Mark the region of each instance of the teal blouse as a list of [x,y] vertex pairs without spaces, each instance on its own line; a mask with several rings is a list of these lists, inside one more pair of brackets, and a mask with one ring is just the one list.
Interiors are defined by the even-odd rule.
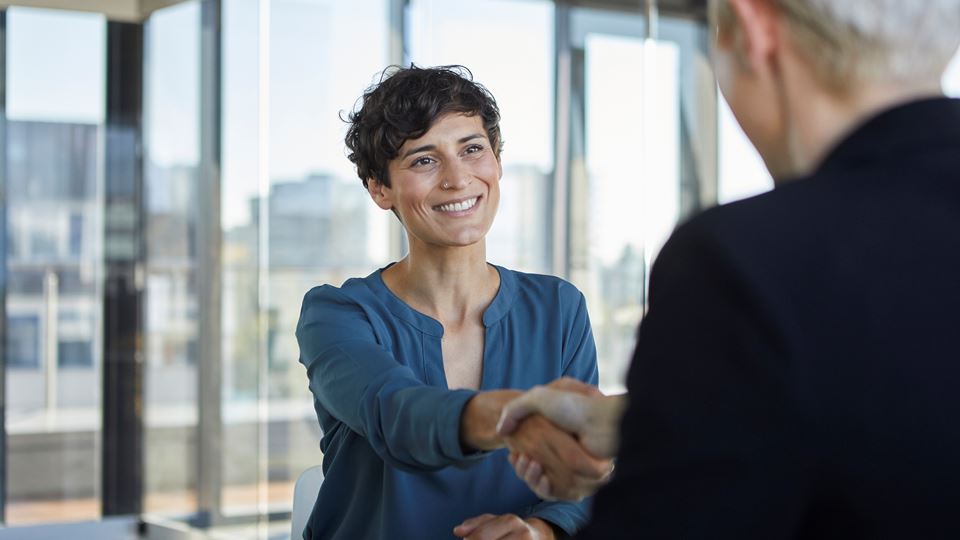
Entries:
[[[453,538],[452,529],[465,519],[486,513],[538,517],[572,534],[586,523],[589,500],[576,503],[542,501],[514,474],[505,450],[465,454],[458,439],[461,410],[476,391],[447,388],[441,353],[442,324],[410,307],[391,292],[382,281],[381,269],[364,278],[349,279],[339,288],[327,285],[313,288],[305,295],[296,333],[323,436],[321,443],[325,478],[304,533],[304,539],[408,539],[415,540]],[[526,389],[567,375],[597,385],[596,350],[583,295],[571,284],[556,277],[522,273],[497,267],[501,281],[499,291],[482,316],[485,332],[481,390]]]

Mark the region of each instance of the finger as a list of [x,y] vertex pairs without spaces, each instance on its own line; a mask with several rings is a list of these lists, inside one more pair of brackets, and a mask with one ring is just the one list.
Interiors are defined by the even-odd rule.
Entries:
[[537,391],[542,387],[535,387],[518,398],[511,401],[504,407],[497,425],[497,432],[502,436],[506,436],[513,433],[521,420],[530,415],[540,412],[537,401]]
[[[566,490],[566,486],[572,486],[575,480],[575,474],[563,460],[562,453],[558,451],[558,447],[564,448],[568,446],[579,447],[578,443],[568,434],[551,426],[547,428],[553,433],[549,436],[540,438],[533,454],[528,457],[528,462],[535,462],[540,469],[540,476],[549,477],[554,485],[562,486],[561,490]],[[544,498],[551,495],[550,491],[543,492],[538,488],[539,478],[534,478],[530,475],[532,482],[527,480],[528,475],[524,474],[520,476],[539,497]],[[527,420],[545,424],[550,424],[541,418]]]
[[543,474],[543,467],[536,461],[530,461],[526,471],[523,477],[524,481],[530,486],[536,486]]
[[527,527],[526,523],[516,515],[510,514],[504,514],[486,522],[480,527],[474,530],[467,538],[469,540],[500,540],[515,532],[525,531]]
[[539,498],[545,500],[553,500],[549,485],[549,480],[539,463],[533,461],[528,468],[527,474],[523,477],[524,481]]
[[534,414],[544,414],[552,418],[550,412],[558,408],[555,404],[559,397],[555,394],[562,394],[563,392],[540,386],[535,386],[524,394],[505,405],[500,415],[500,420],[497,424],[497,433],[505,437],[516,431],[517,427],[524,418]]
[[565,441],[551,441],[555,446],[555,450],[559,455],[562,462],[576,475],[596,480],[605,477],[610,471],[610,460],[606,459],[596,458],[588,452],[579,444],[570,444]]
[[508,456],[508,460],[511,465],[515,467],[519,454],[515,452],[510,452]]
[[545,475],[542,475],[537,484],[536,491],[541,498],[545,500],[555,500],[552,494],[550,482],[549,478]]
[[525,478],[529,462],[529,458],[525,455],[520,455],[514,467],[516,473],[519,478]]
[[454,535],[463,538],[469,535],[478,528],[483,526],[483,524],[496,518],[497,516],[493,514],[484,514],[466,520],[459,525],[456,526],[453,531]]
[[[578,500],[594,491],[602,479],[609,474],[610,461],[598,459],[586,452],[574,438],[567,436],[551,436],[543,439],[542,455],[535,456],[543,467],[544,475],[551,481],[551,489],[542,492],[538,486],[535,490],[539,495],[568,500]],[[533,487],[537,484],[527,483]]]
[[[534,416],[523,420],[521,427],[512,438],[520,455],[514,468],[520,478],[542,499],[546,495],[554,498],[571,499],[581,499],[583,494],[591,492],[599,477],[605,476],[610,466],[603,460],[598,460],[587,453],[571,435],[558,428],[542,416]],[[552,490],[546,493],[539,492],[537,485],[539,478],[535,479],[531,476],[532,482],[527,480],[527,470],[531,461],[536,461],[542,470],[542,475],[548,476]]]
[[553,424],[570,433],[583,433],[588,427],[587,415],[591,409],[592,400],[597,399],[585,396],[580,393],[543,387],[530,394],[530,400],[536,400],[535,405],[538,413],[550,420]]

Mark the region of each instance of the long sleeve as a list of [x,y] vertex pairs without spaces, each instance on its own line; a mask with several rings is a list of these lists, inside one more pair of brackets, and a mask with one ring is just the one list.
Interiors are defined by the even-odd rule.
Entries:
[[598,539],[637,538],[789,538],[805,510],[802,498],[808,486],[812,465],[804,461],[806,438],[790,384],[794,384],[781,332],[771,323],[770,309],[708,233],[688,226],[680,229],[662,251],[652,276],[650,310],[641,327],[628,381],[630,404],[621,425],[621,446],[614,480],[596,495],[593,520],[581,538]]
[[459,438],[459,425],[462,409],[475,392],[467,390],[450,390],[426,385],[378,342],[370,322],[361,308],[332,287],[322,286],[311,290],[305,297],[296,333],[300,349],[300,361],[306,366],[310,389],[321,406],[340,422],[366,439],[377,454],[390,465],[405,470],[434,470],[473,459],[462,451]]
[[[564,375],[595,385],[599,382],[595,344],[584,297],[578,292],[570,310],[564,310],[570,323],[566,325],[563,351]],[[528,517],[536,517],[552,523],[561,529],[568,535],[573,535],[585,525],[589,518],[589,510],[593,497],[577,502],[559,502],[543,501],[533,507]]]

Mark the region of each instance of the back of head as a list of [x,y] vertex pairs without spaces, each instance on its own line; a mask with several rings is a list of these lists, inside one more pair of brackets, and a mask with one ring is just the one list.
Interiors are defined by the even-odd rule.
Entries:
[[[848,84],[881,82],[910,84],[938,80],[960,44],[960,0],[764,0],[773,4],[786,18],[796,51],[806,57],[823,84],[840,90]],[[736,20],[730,12],[729,0],[711,0],[712,8],[722,32],[729,30]]]

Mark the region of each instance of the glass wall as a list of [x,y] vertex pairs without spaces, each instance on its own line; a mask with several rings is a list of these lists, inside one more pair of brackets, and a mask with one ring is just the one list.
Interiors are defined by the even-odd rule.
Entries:
[[260,246],[258,207],[260,157],[260,43],[268,34],[261,35],[259,3],[235,0],[223,4],[222,175],[221,185],[222,275],[222,393],[221,398],[225,424],[223,432],[225,453],[221,468],[222,490],[221,503],[226,511],[256,514],[259,499],[257,485],[262,476],[259,460],[261,449],[257,407],[260,389],[261,330],[259,282]]
[[105,22],[102,16],[25,8],[10,8],[7,13],[7,205],[6,362],[7,494],[6,522],[13,524],[90,519],[100,516],[99,487],[100,440],[102,223],[102,168],[105,88]]
[[223,253],[224,467],[224,514],[243,515],[259,510],[290,511],[294,480],[305,468],[321,463],[320,433],[294,334],[303,295],[312,287],[326,283],[338,285],[350,277],[363,276],[388,262],[391,215],[372,204],[344,153],[345,123],[340,119],[389,62],[389,14],[387,1],[273,0],[267,13],[258,13],[250,2],[229,2],[225,5],[224,60],[223,181],[222,186]]
[[[411,0],[408,14],[408,61],[425,66],[459,64],[470,69],[476,80],[489,89],[496,99],[501,111],[501,131],[504,144],[502,159],[501,199],[497,217],[487,239],[488,261],[518,270],[543,273],[551,272],[552,197],[554,88],[554,4],[548,1],[482,0]],[[517,47],[518,39],[525,44]]]
[[145,26],[144,91],[144,135],[145,233],[146,237],[144,415],[145,511],[163,515],[187,515],[197,511],[197,459],[198,323],[196,228],[199,173],[199,111],[200,7],[197,1],[191,1],[155,12]]
[[[714,190],[711,155],[700,150],[713,142],[708,136],[715,122],[701,123],[698,118],[711,115],[715,98],[712,82],[706,86],[704,34],[699,24],[675,19],[661,18],[658,39],[647,39],[646,19],[640,15],[577,8],[571,14],[569,36],[572,64],[572,148],[570,157],[569,278],[586,294],[598,350],[602,389],[613,392],[621,391],[635,340],[636,328],[646,308],[646,284],[651,264],[678,221],[714,197],[704,190]],[[584,127],[581,140],[576,137],[580,121]]]

